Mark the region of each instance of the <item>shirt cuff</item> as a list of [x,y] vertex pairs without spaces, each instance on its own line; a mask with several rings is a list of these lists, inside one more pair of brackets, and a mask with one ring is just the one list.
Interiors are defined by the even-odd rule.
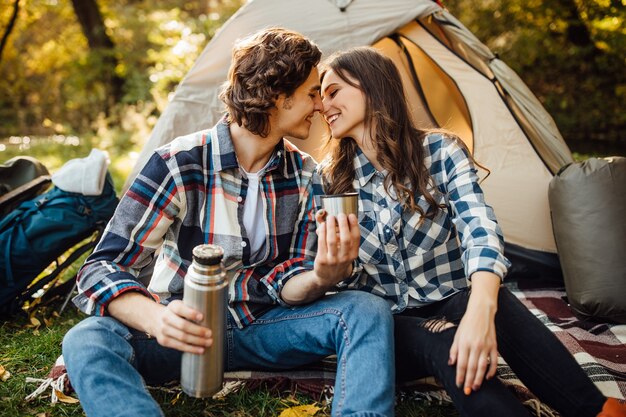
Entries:
[[136,281],[132,280],[126,280],[122,281],[118,281],[106,287],[95,290],[87,290],[79,293],[72,301],[80,310],[89,315],[102,316],[107,315],[107,308],[110,302],[121,295],[130,291],[138,292],[153,300],[157,301],[148,290],[142,285]]
[[492,248],[477,247],[475,248],[469,249],[465,252],[466,260],[467,258],[465,269],[466,275],[469,279],[474,272],[481,271],[487,271],[496,274],[502,281],[512,263],[500,252]]
[[335,286],[339,289],[346,289],[352,282],[356,281],[363,269],[361,262],[356,258],[352,263],[352,271],[350,275]]
[[310,267],[306,262],[305,265],[293,268],[288,271],[283,277],[280,281],[280,286],[278,290],[277,290],[271,285],[266,284],[268,293],[273,300],[278,304],[284,307],[293,307],[289,304],[282,300],[280,293],[287,281],[295,276],[312,270],[312,263]]

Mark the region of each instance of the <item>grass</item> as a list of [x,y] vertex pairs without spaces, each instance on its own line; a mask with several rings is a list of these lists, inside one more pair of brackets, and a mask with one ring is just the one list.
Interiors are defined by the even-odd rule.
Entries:
[[[0,363],[12,376],[5,381],[0,381],[0,416],[35,416],[39,417],[64,416],[85,416],[79,404],[58,403],[53,406],[50,402],[50,391],[29,403],[23,399],[37,388],[38,384],[25,382],[27,377],[46,378],[57,357],[61,354],[61,344],[64,334],[84,316],[69,305],[61,315],[54,314],[62,302],[58,299],[44,305],[34,302],[29,313],[9,321],[0,323]],[[298,404],[315,404],[322,408],[315,416],[330,416],[330,407],[318,399],[288,392],[272,392],[261,389],[252,391],[245,388],[229,395],[224,400],[200,400],[191,398],[181,393],[179,386],[168,390],[154,389],[150,391],[168,416],[245,417],[277,416],[284,410]],[[15,137],[11,140],[0,140],[0,163],[18,155],[28,155],[40,159],[52,174],[70,159],[86,157],[93,146],[108,150],[112,161],[110,168],[118,195],[135,162],[136,147],[112,133],[107,145],[97,141],[92,137],[57,136],[24,139]],[[459,415],[450,404],[441,405],[405,400],[396,406],[396,415],[400,417],[451,417]],[[62,275],[61,283],[73,276],[82,261],[80,259]]]

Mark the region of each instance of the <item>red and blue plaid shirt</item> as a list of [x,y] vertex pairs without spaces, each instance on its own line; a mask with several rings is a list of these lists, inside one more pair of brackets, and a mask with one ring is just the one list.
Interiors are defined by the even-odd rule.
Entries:
[[[240,170],[227,124],[223,120],[213,128],[178,138],[155,152],[122,199],[101,240],[80,271],[78,278],[79,295],[73,301],[81,310],[89,314],[104,315],[109,301],[127,291],[137,291],[166,303],[182,297],[184,278],[192,259],[192,249],[199,244],[208,243],[222,246],[225,252],[224,265],[231,272],[229,292],[229,309],[239,326],[245,326],[274,305],[283,304],[279,294],[286,281],[297,274],[313,269],[314,254],[307,251],[307,242],[315,233],[311,187],[315,161],[286,140],[279,142],[261,177],[260,187],[264,198],[264,211],[257,214],[265,220],[266,238],[259,254],[250,254],[250,243],[243,224],[243,212],[247,191],[247,180]],[[147,288],[139,279],[141,270],[154,261],[154,270]]]

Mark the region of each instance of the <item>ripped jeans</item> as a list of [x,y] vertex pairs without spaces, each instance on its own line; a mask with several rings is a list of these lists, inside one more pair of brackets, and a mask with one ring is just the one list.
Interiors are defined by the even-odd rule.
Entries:
[[[527,388],[542,401],[566,417],[596,416],[602,408],[605,398],[584,372],[569,352],[544,324],[540,322],[508,289],[501,287],[498,298],[498,308],[495,318],[498,349],[499,353]],[[395,316],[396,369],[399,382],[432,375],[445,387],[461,416],[481,417],[486,416],[531,416],[528,412],[498,378],[485,380],[480,389],[467,396],[455,385],[456,367],[448,365],[449,354],[457,326],[466,310],[469,297],[469,290],[464,290],[448,298],[424,307],[409,309]],[[455,327],[448,327],[441,320],[453,323]]]

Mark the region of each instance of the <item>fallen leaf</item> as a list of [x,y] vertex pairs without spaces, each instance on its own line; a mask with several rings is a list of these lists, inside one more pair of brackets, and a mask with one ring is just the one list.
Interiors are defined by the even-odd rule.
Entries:
[[64,403],[71,404],[79,403],[79,400],[75,398],[66,395],[60,391],[55,389],[55,391],[54,389],[55,394],[59,400],[60,401]]
[[41,323],[36,317],[32,316],[31,318],[30,316],[30,322],[33,326],[38,327],[42,324]]
[[172,405],[176,404],[179,400],[181,396],[181,392],[179,392],[173,400],[171,400],[170,404]]
[[314,405],[301,405],[299,406],[291,407],[286,409],[282,411],[279,417],[307,417],[314,416],[321,408]]
[[228,395],[233,392],[237,391],[244,385],[244,381],[229,381],[224,383],[222,389],[218,392],[212,396],[212,399],[217,400],[223,400]]
[[40,333],[38,329],[34,329],[33,331],[33,335],[38,336],[40,335]]
[[292,396],[291,396],[282,400],[281,402],[286,405],[287,403],[291,403],[292,405],[296,405],[300,404],[300,401],[296,398]]
[[46,412],[42,412],[36,415],[38,416],[35,417],[49,417],[50,415],[50,414]]
[[7,381],[10,377],[11,375],[1,364],[0,367],[0,380],[3,382]]

